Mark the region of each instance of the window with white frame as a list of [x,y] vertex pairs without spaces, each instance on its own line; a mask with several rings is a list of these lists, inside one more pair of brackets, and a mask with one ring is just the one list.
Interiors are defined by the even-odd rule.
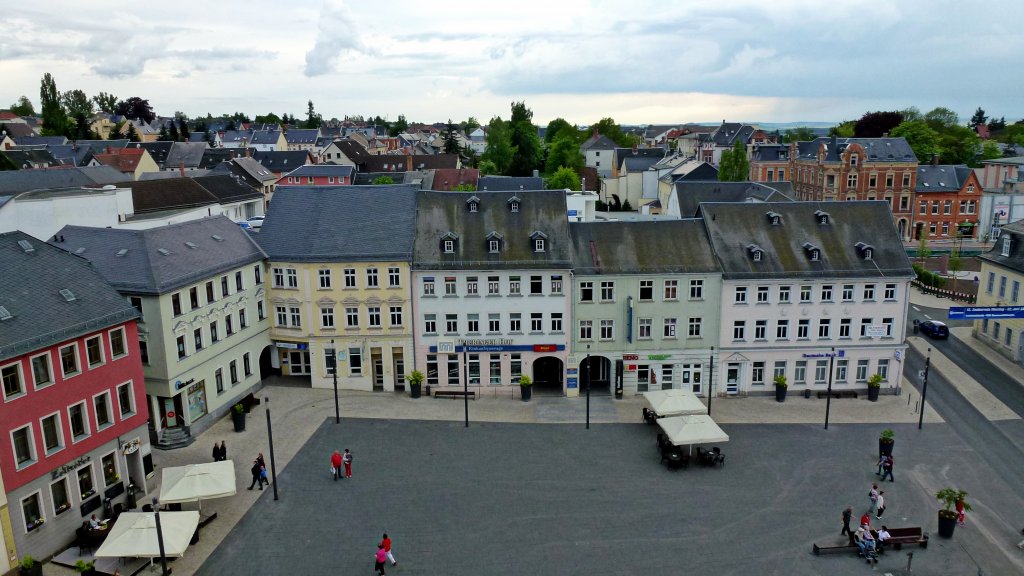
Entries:
[[258,320],[261,321],[266,319],[266,313],[264,301],[260,300],[257,303]]
[[734,294],[734,303],[747,303],[747,287],[743,286],[736,286]]
[[531,332],[542,332],[543,328],[543,313],[530,313],[531,323]]
[[562,313],[551,313],[550,318],[551,332],[557,333],[561,333],[563,330],[563,317]]
[[21,395],[25,393],[26,389],[22,375],[22,369],[20,361],[3,366],[0,369],[0,375],[2,375],[5,399],[10,399]]
[[26,425],[11,431],[11,441],[15,458],[16,466],[19,470],[35,463],[36,459],[34,438],[31,425]]
[[609,341],[614,339],[614,320],[600,320],[600,339],[603,341]]
[[775,361],[773,369],[773,379],[779,377],[786,377],[787,362],[784,360],[781,361]]
[[467,371],[468,369],[468,385],[475,385],[479,386],[481,384],[480,363],[480,354],[468,354]]
[[427,385],[436,387],[439,383],[438,366],[438,359],[436,354],[428,354],[426,358],[426,381]]
[[379,286],[378,271],[376,267],[369,267],[366,271],[366,282],[368,288],[375,288]]
[[63,378],[65,379],[80,373],[79,362],[77,351],[77,344],[73,343],[60,348],[60,355]]
[[698,317],[690,317],[688,320],[688,337],[694,338],[698,338],[702,336],[702,318]]
[[97,430],[101,430],[113,424],[111,409],[109,392],[104,392],[93,397],[93,402],[97,427]]
[[889,359],[879,359],[877,366],[877,373],[882,377],[882,381],[888,381],[889,371]]
[[551,275],[551,289],[550,293],[554,295],[562,294],[562,275]]
[[111,486],[120,481],[120,476],[118,472],[117,461],[115,452],[111,452],[101,457],[101,469],[103,473],[105,487]]
[[488,239],[488,252],[492,254],[497,254],[500,250],[500,244],[499,240],[495,239]]
[[830,338],[831,334],[831,319],[819,319],[818,334],[818,338]]
[[638,339],[651,339],[652,335],[651,336],[652,318],[638,318]]
[[770,287],[766,286],[757,286],[756,302],[760,304],[769,303],[770,299]]
[[852,322],[850,318],[841,318],[839,326],[839,338],[843,339],[843,337],[847,339],[851,337],[851,326]]
[[868,327],[873,323],[873,318],[862,318],[860,325],[860,337],[865,338],[863,337],[868,337],[867,332]]
[[841,383],[846,383],[848,375],[848,360],[844,359],[835,359],[835,381]]
[[193,330],[194,346],[196,351],[203,349],[203,341],[202,332],[201,328],[197,328]]
[[896,298],[897,285],[894,283],[886,283],[884,289],[884,300],[895,300]]
[[34,530],[43,525],[45,521],[45,516],[43,512],[41,494],[38,490],[21,499],[21,507],[25,525],[26,533]]
[[229,374],[231,385],[233,386],[239,383],[240,380],[238,374],[237,364],[237,360],[231,360],[229,363]]
[[64,436],[59,411],[44,417],[40,421],[45,453],[49,455],[64,448]]
[[542,238],[535,238],[534,241],[534,252],[544,252],[546,245],[546,241]]
[[781,319],[777,320],[776,333],[776,339],[788,339],[788,335],[789,319]]
[[89,421],[84,401],[68,407],[68,412],[72,441],[76,442],[89,436],[90,432]]
[[579,338],[582,340],[592,340],[593,338],[592,330],[593,326],[593,322],[590,320],[579,320]]
[[211,322],[209,327],[211,338],[211,342],[215,343],[219,341],[219,334],[217,321]]
[[236,292],[244,290],[244,286],[243,275],[241,271],[235,271],[235,284]]
[[500,278],[497,276],[488,276],[488,289],[487,294],[490,296],[496,295],[500,295]]
[[589,281],[581,281],[579,284],[580,289],[580,293],[579,297],[581,302],[593,302],[593,282]]
[[436,334],[437,332],[436,314],[424,314],[424,332],[427,334]]
[[828,373],[828,368],[829,360],[817,360],[815,366],[815,374],[814,383],[819,385],[827,383]]
[[401,283],[400,278],[400,267],[388,267],[388,288],[396,288],[400,287]]
[[276,325],[283,327],[288,327],[288,315],[286,306],[275,306],[275,313]]
[[791,287],[787,285],[785,286],[779,286],[779,303],[789,303],[791,295]]
[[299,307],[294,307],[289,307],[289,313],[290,323],[291,327],[297,328],[301,327],[301,311]]
[[389,306],[389,318],[391,327],[401,327],[403,324],[403,310],[402,306]]
[[802,285],[800,288],[800,303],[808,303],[812,301],[812,287],[809,285]]
[[239,325],[240,330],[244,330],[248,326],[247,321],[246,310],[243,308],[238,311]]
[[[251,353],[247,352],[243,354],[243,373],[245,377],[250,377],[253,373],[252,368],[251,357]],[[330,356],[333,360],[334,356],[332,350],[332,354]]]
[[422,284],[422,294],[425,296],[435,296],[435,286],[433,277],[424,277]]
[[543,294],[543,277],[539,275],[531,275],[530,278],[530,295],[539,295]]
[[493,334],[500,332],[500,313],[488,313],[488,332]]
[[756,320],[755,323],[754,340],[767,340],[767,320]]
[[444,281],[445,285],[445,296],[456,296],[457,294],[456,277],[445,277]]
[[320,306],[321,322],[321,328],[333,329],[335,327],[334,310],[334,306]]
[[875,284],[865,284],[863,291],[863,300],[869,301],[873,301],[875,298]]
[[861,359],[857,361],[855,378],[857,382],[866,382],[868,377],[869,359]]
[[698,300],[703,299],[703,290],[704,280],[690,280],[689,285],[689,300]]
[[664,283],[663,299],[667,301],[673,301],[678,299],[678,280],[665,280]]
[[673,339],[677,337],[677,318],[665,318],[663,326],[663,338],[669,339]]
[[65,476],[50,484],[51,499],[53,506],[55,517],[71,509],[71,502],[68,487],[68,478]]
[[752,363],[751,382],[752,386],[765,386],[765,374],[766,362],[762,361],[756,361]]
[[373,328],[380,328],[382,324],[381,321],[381,312],[380,307],[376,306],[368,307],[368,327]]
[[642,301],[653,301],[653,286],[654,284],[653,280],[639,280],[639,299]]
[[831,302],[833,294],[833,285],[822,285],[821,290],[821,301],[826,302]]
[[454,334],[458,332],[458,314],[445,314],[445,334]]
[[128,352],[126,343],[124,327],[109,331],[109,335],[111,355],[113,359],[117,359],[126,356]]
[[[35,388],[38,389],[45,387],[54,383],[51,365],[51,360],[50,353],[46,352],[32,357],[30,361],[32,369],[33,379]],[[122,334],[122,345],[123,343],[123,329],[111,333],[118,332]],[[6,376],[5,378],[5,397],[6,395]]]
[[892,337],[893,335],[894,318],[890,317],[882,317],[882,324],[885,330],[886,337]]
[[466,280],[466,291],[467,295],[472,296],[478,295],[478,278],[475,276],[469,276]]
[[852,301],[854,298],[854,284],[844,284],[842,290],[842,301]]
[[734,321],[733,330],[733,340],[743,340],[745,337],[745,328],[746,322],[742,320]]
[[87,463],[76,470],[76,476],[78,484],[78,490],[82,500],[86,500],[96,493],[96,487],[94,481],[92,463]]
[[358,307],[345,307],[346,323],[346,328],[358,328],[359,324],[359,316]]
[[615,285],[614,281],[601,281],[601,302],[610,302],[614,301],[614,295]]
[[809,335],[810,319],[798,319],[798,326],[797,339],[809,339]]
[[802,384],[806,383],[806,373],[807,361],[803,360],[795,361],[794,374],[794,382],[798,384]]
[[516,296],[521,295],[521,280],[520,276],[509,276],[509,295],[514,295]]
[[332,284],[331,269],[320,269],[318,271],[319,285],[320,289],[328,289],[332,288]]
[[345,268],[343,271],[344,287],[348,289],[357,287],[356,269],[352,268]]
[[515,333],[522,333],[522,313],[510,313],[510,332]]

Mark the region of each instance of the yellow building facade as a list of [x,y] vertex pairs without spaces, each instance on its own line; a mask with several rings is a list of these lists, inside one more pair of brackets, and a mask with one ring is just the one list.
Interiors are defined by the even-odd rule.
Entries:
[[[1024,307],[1024,235],[1024,220],[1003,226],[1000,230],[1000,236],[991,250],[979,257],[982,263],[976,307]],[[1018,363],[1024,363],[1024,318],[991,318],[975,321],[973,331],[976,338],[1004,356]]]

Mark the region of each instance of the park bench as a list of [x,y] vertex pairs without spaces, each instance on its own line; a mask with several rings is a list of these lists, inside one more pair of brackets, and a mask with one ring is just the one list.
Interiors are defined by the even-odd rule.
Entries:
[[[851,390],[844,390],[840,391],[832,391],[831,396],[836,399],[845,398],[852,398],[856,399],[858,396],[858,392]],[[819,399],[827,397],[829,395],[828,391],[818,391],[817,396]]]
[[[901,549],[903,544],[916,544],[927,549],[928,541],[928,534],[923,534],[922,527],[908,527],[889,529],[890,538],[885,541],[883,548]],[[823,553],[842,552],[852,552],[857,553],[859,549],[856,544],[851,544],[848,538],[844,537],[842,541],[831,544],[813,544],[813,554],[818,555]],[[877,540],[877,531],[872,529],[872,534]]]
[[448,397],[449,398],[460,398],[467,397],[475,400],[476,395],[476,391],[454,390],[434,390],[434,398]]

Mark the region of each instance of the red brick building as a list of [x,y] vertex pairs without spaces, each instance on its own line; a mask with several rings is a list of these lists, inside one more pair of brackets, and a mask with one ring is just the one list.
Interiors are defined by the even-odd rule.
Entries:
[[976,237],[980,208],[982,187],[973,169],[963,165],[926,165],[918,167],[913,204],[915,208],[913,231],[913,239],[920,239],[924,234],[929,239],[955,238],[959,234],[967,238]]

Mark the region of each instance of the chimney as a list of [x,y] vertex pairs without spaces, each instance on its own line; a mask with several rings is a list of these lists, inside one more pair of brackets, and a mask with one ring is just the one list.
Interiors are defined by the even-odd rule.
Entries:
[[413,156],[409,155],[406,158],[406,170],[408,171],[412,171],[413,169],[413,162],[412,157]]
[[831,150],[836,150],[837,146],[837,137],[835,133],[833,133],[831,137],[830,146]]
[[247,147],[245,157],[247,158],[251,157],[251,149]]
[[932,160],[931,162],[932,166],[938,166],[939,164],[939,155],[937,154],[932,154]]
[[889,132],[883,132],[882,137],[883,138],[888,138],[889,136]]
[[184,178],[185,176],[185,168],[184,161],[181,161],[179,166],[180,176]]
[[112,149],[109,145],[107,146],[106,147],[105,151],[107,154],[111,154],[112,153]]
[[635,141],[632,146],[632,152],[635,156],[637,153],[638,149],[638,145]]

